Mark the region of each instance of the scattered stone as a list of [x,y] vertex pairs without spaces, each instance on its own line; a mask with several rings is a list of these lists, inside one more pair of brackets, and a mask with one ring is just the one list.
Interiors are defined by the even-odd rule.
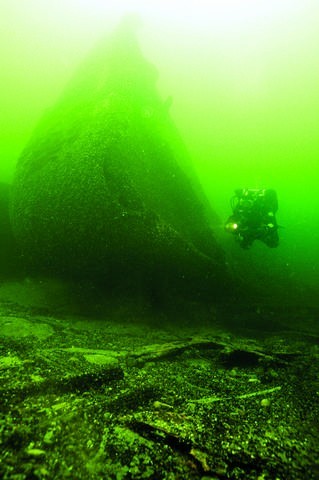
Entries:
[[[318,480],[318,436],[318,347],[316,342],[291,335],[282,352],[282,347],[268,335],[266,340],[252,339],[250,330],[247,339],[242,335],[223,335],[207,328],[200,334],[177,324],[170,330],[135,323],[103,322],[90,324],[90,319],[81,318],[82,329],[72,328],[72,320],[43,316],[37,319],[53,328],[53,334],[46,338],[2,336],[1,349],[0,396],[3,415],[0,421],[0,441],[3,455],[0,464],[0,478],[112,478],[137,480],[142,478],[225,479],[248,480],[278,478]],[[229,367],[220,361],[221,355],[233,352],[254,352],[259,362],[245,362]],[[36,323],[36,317],[28,312],[14,311],[13,306],[6,315]],[[117,365],[102,364],[106,358]],[[276,372],[276,376],[268,375],[269,370]],[[2,304],[3,313],[8,306]],[[241,353],[240,360],[247,358]],[[248,381],[257,378],[260,382]]]
[[154,408],[159,409],[171,409],[175,408],[173,406],[163,402],[159,401],[154,401],[153,404]]
[[4,357],[0,357],[0,368],[7,368],[14,367],[18,366],[22,364],[22,361],[16,356],[2,356]]
[[27,448],[26,451],[27,455],[34,457],[41,457],[46,455],[46,452],[44,450],[36,448]]
[[49,445],[53,443],[54,441],[55,434],[54,433],[52,430],[48,430],[50,431],[47,431],[43,439],[44,443],[49,444]]

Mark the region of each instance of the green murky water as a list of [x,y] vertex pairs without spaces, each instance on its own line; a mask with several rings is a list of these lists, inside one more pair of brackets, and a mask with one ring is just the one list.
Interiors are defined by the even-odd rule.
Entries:
[[[0,385],[0,444],[3,448],[0,476],[6,480],[61,479],[240,480],[318,479],[318,368],[319,204],[318,200],[319,106],[319,7],[316,0],[215,0],[167,1],[1,0],[0,5]],[[230,201],[236,188],[273,189],[278,197],[279,246],[275,238],[270,248],[258,240],[245,250],[223,228],[232,210]],[[113,33],[126,11],[135,11],[141,19],[137,44],[131,30],[118,29],[111,47],[87,62],[72,84],[73,74],[98,40]],[[267,212],[267,224],[271,224],[276,202]],[[17,249],[10,226],[21,244]],[[154,87],[155,68],[159,75]]]
[[[144,24],[139,33],[140,43],[145,55],[159,69],[158,89],[164,97],[172,97],[171,113],[191,154],[192,162],[207,196],[223,222],[230,213],[229,199],[237,187],[271,187],[277,191],[279,201],[280,247],[270,251],[264,246],[255,245],[244,260],[240,249],[234,247],[220,225],[217,230],[220,241],[228,251],[233,264],[249,261],[253,269],[263,266],[295,282],[314,287],[318,284],[318,186],[319,117],[318,22],[319,8],[315,1],[295,1],[269,2],[189,2],[182,6],[177,2],[170,6],[154,2],[135,2],[133,10],[138,12]],[[1,2],[1,43],[2,73],[0,83],[2,125],[0,135],[1,152],[0,175],[2,181],[11,182],[17,159],[41,114],[53,105],[82,58],[105,32],[112,30],[130,2],[109,2],[107,7],[101,2],[43,2],[34,0]]]

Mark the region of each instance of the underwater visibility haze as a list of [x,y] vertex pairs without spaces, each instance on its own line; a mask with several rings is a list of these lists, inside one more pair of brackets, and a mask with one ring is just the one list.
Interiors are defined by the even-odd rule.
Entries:
[[318,160],[319,156],[319,4],[314,0],[230,0],[150,1],[2,0],[0,4],[0,50],[2,63],[0,82],[0,337],[1,479],[176,479],[314,480],[318,478],[319,240]]
[[[317,194],[318,172],[318,56],[318,7],[315,1],[244,2],[226,1],[173,3],[137,2],[49,2],[30,0],[25,2],[5,1],[1,2],[1,56],[2,60],[1,93],[2,112],[0,173],[2,181],[11,183],[18,158],[42,115],[56,103],[77,67],[100,38],[113,30],[125,12],[134,10],[142,20],[138,35],[143,54],[158,70],[157,88],[163,99],[170,98],[170,113],[190,154],[191,161],[208,199],[221,220],[219,231],[222,243],[230,243],[223,231],[223,224],[230,213],[230,200],[236,188],[274,188],[279,198],[278,222],[280,226],[280,246],[275,252],[256,246],[250,254],[249,262],[269,269],[298,283],[315,288],[318,284],[318,199]],[[242,252],[235,250],[233,263],[241,262]]]

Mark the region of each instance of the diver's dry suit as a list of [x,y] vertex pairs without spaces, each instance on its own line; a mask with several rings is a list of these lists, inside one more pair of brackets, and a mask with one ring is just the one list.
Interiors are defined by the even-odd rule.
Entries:
[[271,189],[251,189],[246,188],[235,190],[235,194],[231,201],[231,205],[233,212],[225,224],[225,230],[233,235],[243,249],[248,249],[255,240],[260,240],[269,247],[273,248],[278,246],[279,242],[278,231],[278,227],[275,215],[278,209],[278,204],[277,195],[275,191]]

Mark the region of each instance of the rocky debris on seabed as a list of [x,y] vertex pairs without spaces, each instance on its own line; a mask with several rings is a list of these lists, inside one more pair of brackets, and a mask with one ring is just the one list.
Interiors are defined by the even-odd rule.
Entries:
[[45,314],[7,302],[1,305],[0,324],[1,347],[0,356],[0,388],[1,408],[0,435],[1,451],[0,476],[4,479],[151,479],[155,480],[192,479],[316,480],[319,475],[318,336],[300,331],[267,333],[262,339],[259,332],[235,333],[220,326],[167,324],[155,327],[145,323],[106,318],[102,319]]

